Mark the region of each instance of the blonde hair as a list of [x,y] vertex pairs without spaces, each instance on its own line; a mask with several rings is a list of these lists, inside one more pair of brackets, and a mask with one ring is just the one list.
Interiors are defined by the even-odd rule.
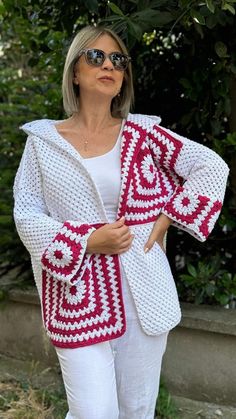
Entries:
[[[66,114],[69,116],[79,111],[79,87],[74,84],[74,67],[78,59],[79,52],[90,44],[98,39],[102,35],[107,34],[115,40],[119,46],[121,52],[128,55],[127,48],[119,36],[111,29],[103,27],[87,26],[78,32],[74,38],[67,53],[63,74],[62,89],[63,99],[63,103]],[[124,78],[121,90],[118,96],[114,97],[111,104],[111,112],[114,117],[126,118],[134,101],[133,81],[131,64],[130,61],[127,70],[125,71]]]

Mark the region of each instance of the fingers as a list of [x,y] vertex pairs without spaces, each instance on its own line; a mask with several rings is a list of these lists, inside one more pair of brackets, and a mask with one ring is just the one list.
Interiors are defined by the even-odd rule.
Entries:
[[129,227],[125,225],[125,217],[121,217],[121,218],[113,223],[111,223],[109,224],[110,228],[115,229],[119,229],[119,233],[123,233],[128,231],[129,229]]
[[150,239],[151,236],[150,236],[144,247],[144,252],[147,253],[153,246],[155,242],[155,239],[154,241],[151,237]]
[[130,235],[129,236],[127,240],[126,238],[125,242],[124,240],[121,247],[125,247],[125,248],[132,244],[134,237],[134,235],[132,234]]
[[161,246],[159,247],[163,248],[163,238],[156,234],[154,227],[153,229],[148,239],[148,240],[144,246],[144,252],[146,253],[150,250],[151,250],[155,242],[156,242]]
[[161,238],[154,239],[152,235],[152,233],[149,237],[149,238],[144,247],[144,252],[146,253],[151,250],[154,244],[157,243],[161,248],[164,253],[166,253],[166,251],[163,244],[163,239]]
[[164,237],[168,228],[171,223],[171,220],[163,214],[161,214],[158,218],[156,222],[154,224],[151,232],[147,241],[144,246],[144,252],[147,253],[153,246],[156,241],[165,253],[163,243]]
[[121,218],[113,223],[110,223],[111,228],[118,228],[123,226],[125,222],[125,218],[123,215]]
[[156,230],[156,223],[155,223],[150,234],[147,242],[146,243],[144,247],[144,252],[147,253],[152,248],[154,244],[157,239],[157,234],[155,230]]
[[121,217],[120,219],[113,223],[110,223],[108,227],[113,229],[114,237],[114,238],[117,237],[118,239],[123,241],[129,238],[131,234],[130,231],[129,227],[125,225],[125,217]]
[[128,250],[129,250],[132,244],[134,238],[134,234],[132,234],[129,227],[125,225],[125,217],[121,217],[120,219],[112,223],[108,224],[107,224],[105,228],[109,230],[110,228],[112,231],[112,235],[110,236],[112,241],[109,247],[113,247],[114,253],[119,254],[123,253]]
[[123,253],[127,251],[131,248],[134,237],[134,235],[131,235],[131,238],[123,243],[121,247],[119,249],[117,253],[119,254]]
[[134,234],[130,232],[130,231],[127,227],[127,229],[122,230],[120,235],[119,236],[122,241],[126,241],[127,240],[132,236],[134,236]]
[[163,243],[165,235],[169,227],[172,223],[172,220],[164,214],[160,214],[157,219],[153,227],[147,242],[146,243],[144,247],[144,252],[147,253],[153,246],[156,241],[165,253],[165,249]]

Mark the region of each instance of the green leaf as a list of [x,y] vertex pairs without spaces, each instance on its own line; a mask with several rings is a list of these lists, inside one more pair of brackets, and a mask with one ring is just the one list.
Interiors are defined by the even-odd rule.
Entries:
[[128,23],[128,27],[130,34],[136,38],[136,39],[140,41],[142,37],[143,33],[141,26],[133,21],[132,22],[129,18]]
[[162,6],[166,6],[167,1],[165,0],[154,0],[149,2],[149,7],[153,9],[154,8],[158,8]]
[[8,215],[1,215],[0,218],[0,225],[9,225],[12,221],[12,217]]
[[217,15],[216,14],[212,14],[206,18],[206,26],[210,29],[214,28],[218,23]]
[[108,16],[100,21],[99,24],[103,24],[103,25],[107,23],[114,22],[118,22],[122,21],[125,17],[122,16],[121,18],[119,15],[110,15],[112,16]]
[[124,15],[121,9],[115,4],[111,2],[108,2],[108,5],[110,9],[111,9],[114,14],[124,17]]
[[206,4],[208,9],[213,13],[214,13],[215,9],[215,3],[214,5],[213,0],[206,0]]
[[188,7],[189,3],[189,0],[180,0],[179,3],[181,9],[186,9],[184,8]]
[[227,46],[221,41],[219,41],[215,43],[215,50],[217,55],[221,58],[227,57]]
[[195,303],[198,304],[198,305],[203,303],[205,291],[203,288],[195,297]]
[[228,304],[229,300],[229,296],[227,295],[221,294],[223,295],[219,295],[217,299],[221,305],[225,305]]
[[143,29],[145,28],[145,29],[149,30],[154,27],[161,27],[167,24],[172,21],[173,21],[174,18],[171,13],[167,12],[162,12],[152,9],[146,9],[139,12],[134,13],[129,17],[133,19],[138,24],[142,25]]
[[234,15],[235,15],[235,8],[228,3],[226,3],[222,6],[222,10],[227,10]]
[[204,33],[201,25],[197,24],[196,26],[195,24],[195,28],[196,30],[199,34],[202,39],[204,38]]
[[235,75],[236,75],[236,66],[232,64],[229,66],[231,72]]
[[208,285],[207,283],[206,289],[205,287],[206,293],[208,296],[213,296],[215,291],[215,285],[211,283],[209,283]]
[[205,19],[203,15],[202,17],[202,14],[195,10],[191,10],[190,14],[194,21],[199,24],[201,25],[205,25]]
[[188,89],[192,89],[192,85],[190,81],[191,80],[189,80],[185,78],[181,78],[180,77],[179,82],[184,88],[190,90]]
[[0,16],[3,16],[6,11],[6,10],[3,3],[1,1],[0,6]]
[[187,268],[189,273],[195,278],[197,278],[197,273],[196,269],[193,265],[189,264],[188,263]]
[[180,277],[181,280],[190,284],[192,284],[194,282],[194,278],[192,276],[185,274],[181,274]]

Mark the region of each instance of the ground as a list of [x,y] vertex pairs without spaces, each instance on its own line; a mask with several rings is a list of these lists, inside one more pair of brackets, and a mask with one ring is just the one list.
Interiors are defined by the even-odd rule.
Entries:
[[[0,419],[64,419],[67,408],[66,400],[59,369],[46,368],[42,369],[39,365],[31,362],[28,363],[10,358],[0,356]],[[180,397],[169,395],[166,389],[162,385],[161,390],[161,399],[159,405],[162,414],[158,414],[157,419],[236,419],[236,408],[195,401]]]
[[236,419],[236,408],[213,404],[204,402],[196,401],[176,396],[172,398],[175,404],[178,408],[178,414],[179,419],[221,419],[219,418],[226,419]]

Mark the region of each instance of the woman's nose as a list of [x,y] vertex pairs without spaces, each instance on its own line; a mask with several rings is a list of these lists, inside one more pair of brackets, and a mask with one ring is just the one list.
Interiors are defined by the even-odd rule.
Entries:
[[102,65],[102,68],[108,70],[113,70],[114,68],[114,67],[110,59],[108,58],[110,57],[106,57],[105,60]]

